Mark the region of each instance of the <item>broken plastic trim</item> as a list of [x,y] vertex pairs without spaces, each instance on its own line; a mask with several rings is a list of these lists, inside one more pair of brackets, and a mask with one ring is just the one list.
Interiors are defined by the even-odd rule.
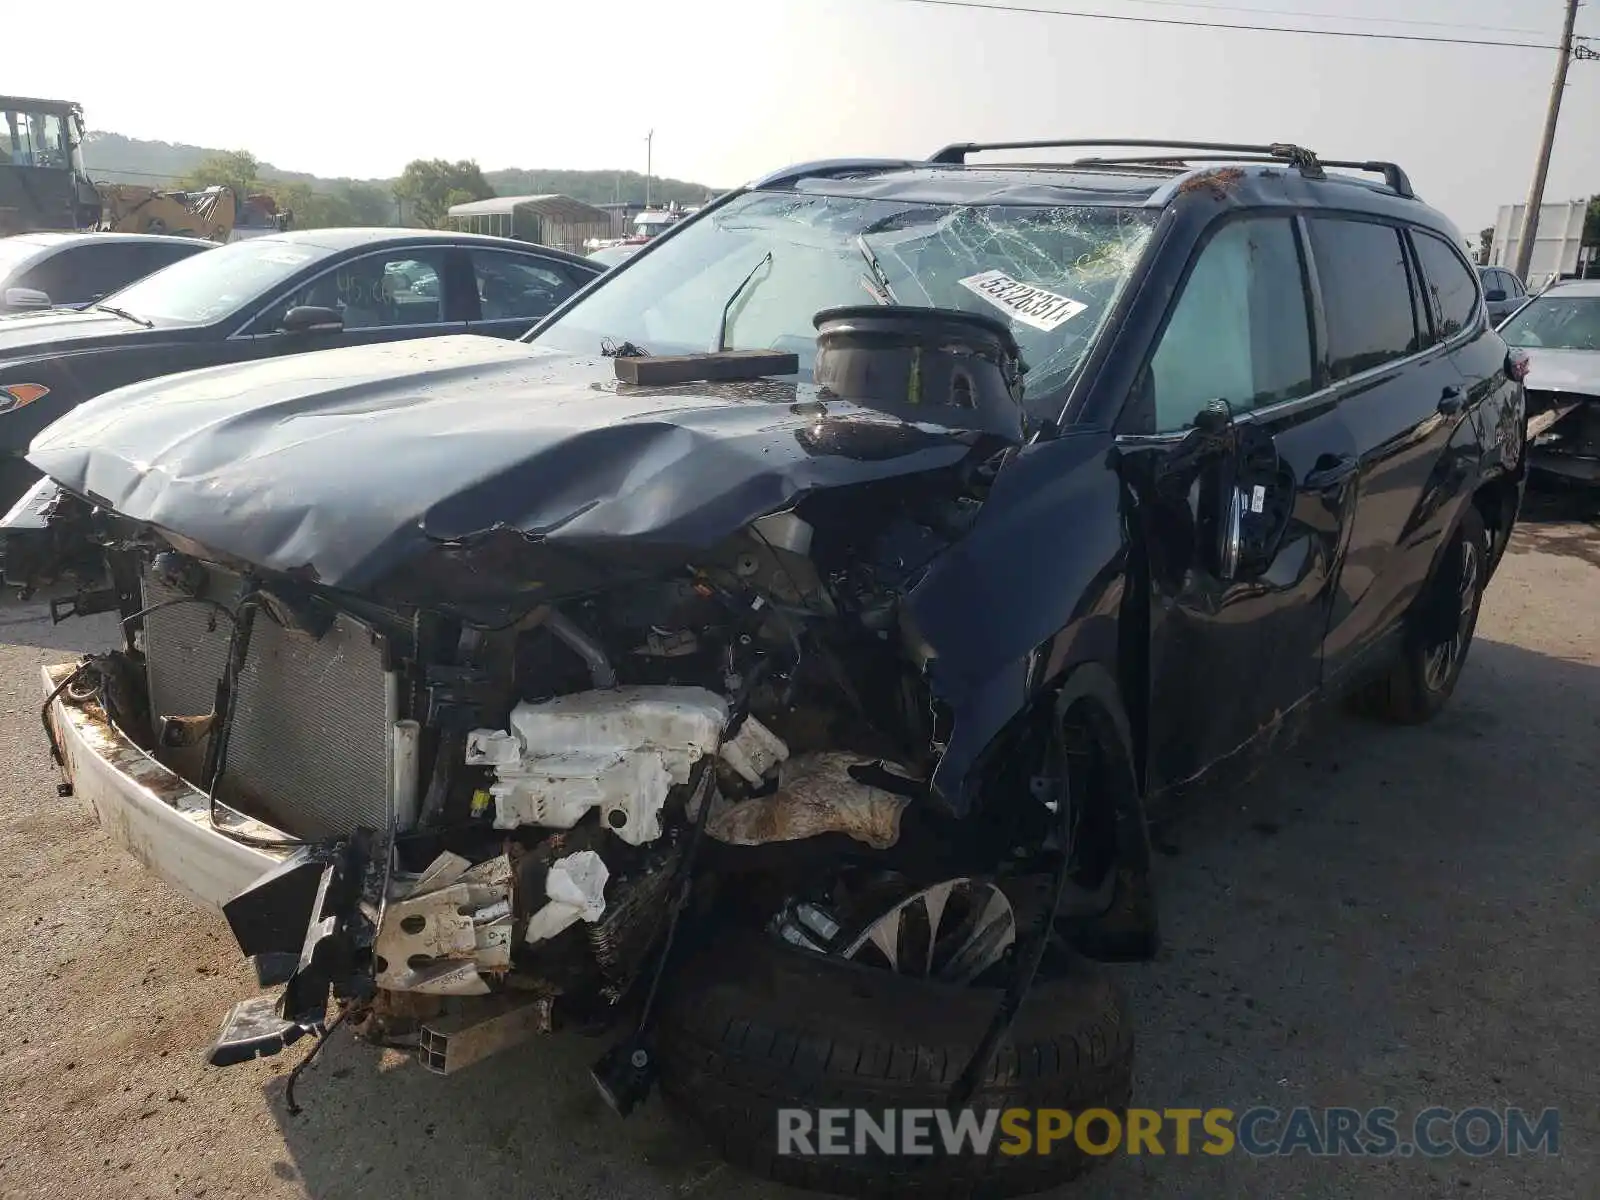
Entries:
[[[646,1045],[659,988],[667,968],[681,916],[688,903],[695,862],[704,839],[712,806],[711,799],[715,776],[709,755],[696,767],[700,774],[692,789],[690,804],[697,804],[696,818],[687,844],[677,866],[675,886],[662,943],[634,1030],[597,1059],[591,1069],[591,1077],[607,1105],[624,1117],[647,1098],[655,1079],[654,1059]],[[743,713],[736,713],[724,737],[735,738],[744,721]]]
[[[50,711],[55,702],[81,678],[95,667],[91,658],[83,658],[74,671],[65,678],[49,693],[41,708],[41,720],[45,730],[52,760],[65,772],[66,758],[50,717]],[[65,778],[58,786],[58,795],[64,797],[72,795],[73,786],[69,778]]]
[[287,1077],[284,1095],[287,1113],[292,1116],[298,1115],[303,1111],[296,1101],[294,1095],[296,1085],[300,1077],[312,1064],[330,1037],[346,1020],[350,1014],[350,1009],[344,1009],[317,1039],[304,1059],[293,1068]]

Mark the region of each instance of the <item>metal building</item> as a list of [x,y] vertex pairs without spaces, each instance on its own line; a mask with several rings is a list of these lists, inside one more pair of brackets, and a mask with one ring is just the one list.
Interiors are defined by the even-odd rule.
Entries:
[[580,253],[587,239],[609,237],[612,226],[612,216],[604,210],[564,195],[549,195],[499,197],[454,205],[448,211],[448,227],[455,230],[506,237]]

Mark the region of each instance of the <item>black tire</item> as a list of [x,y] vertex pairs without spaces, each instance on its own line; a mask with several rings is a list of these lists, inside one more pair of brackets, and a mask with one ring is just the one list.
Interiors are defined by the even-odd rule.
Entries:
[[1401,655],[1387,675],[1359,693],[1355,700],[1358,710],[1373,718],[1399,724],[1421,724],[1436,716],[1453,693],[1469,651],[1490,567],[1490,546],[1480,513],[1469,503],[1431,583],[1419,599],[1407,630]]
[[[950,1091],[999,1005],[1000,990],[926,983],[876,968],[805,953],[766,938],[748,935],[721,943],[686,964],[666,997],[655,1032],[663,1098],[707,1136],[726,1160],[766,1179],[804,1188],[858,1197],[1007,1197],[1038,1192],[1071,1180],[1101,1161],[1067,1139],[1054,1143],[1048,1155],[998,1153],[1003,1136],[998,1129],[988,1154],[947,1157],[938,1148],[933,1155],[830,1156],[778,1154],[778,1108],[863,1108],[879,1119],[884,1109],[948,1109]],[[1122,993],[1102,968],[1074,955],[1032,988],[996,1060],[968,1106],[979,1114],[991,1108],[1109,1109],[1121,1121],[1130,1097],[1134,1037]],[[1105,1127],[1091,1124],[1096,1142],[1106,1136]]]

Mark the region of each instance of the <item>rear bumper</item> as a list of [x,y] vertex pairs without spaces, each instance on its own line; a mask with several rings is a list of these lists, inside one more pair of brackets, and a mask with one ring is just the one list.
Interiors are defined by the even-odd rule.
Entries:
[[[256,848],[218,831],[218,826],[251,838],[287,841],[287,834],[219,805],[214,826],[207,796],[139,748],[93,705],[81,707],[62,697],[51,703],[48,716],[65,759],[65,769],[76,795],[90,802],[106,835],[158,876],[205,907],[215,910],[287,858],[292,851]],[[46,696],[74,670],[70,664],[43,667],[42,678]]]

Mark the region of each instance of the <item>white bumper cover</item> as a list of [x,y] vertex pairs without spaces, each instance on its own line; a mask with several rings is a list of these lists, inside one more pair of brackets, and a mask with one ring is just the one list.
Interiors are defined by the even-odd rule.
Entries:
[[[76,795],[91,804],[106,834],[163,880],[213,911],[283,861],[291,851],[256,848],[218,831],[219,827],[257,839],[288,840],[284,833],[219,805],[213,826],[207,796],[140,749],[95,708],[83,709],[58,698],[50,707],[49,717],[66,761],[65,767]],[[69,664],[42,668],[45,694],[52,692],[75,668]]]

